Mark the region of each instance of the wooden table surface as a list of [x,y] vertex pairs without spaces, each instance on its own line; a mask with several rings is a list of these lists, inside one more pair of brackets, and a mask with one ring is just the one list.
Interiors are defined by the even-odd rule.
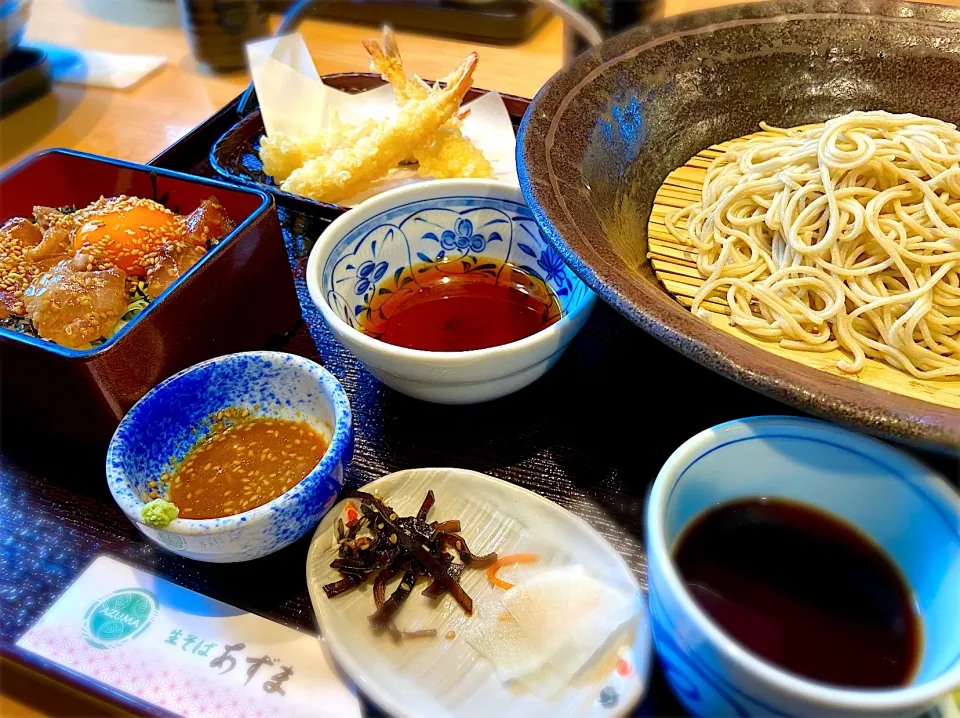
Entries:
[[[180,22],[176,3],[169,0],[35,0],[27,34],[28,40],[86,49],[122,53],[166,55],[167,65],[129,90],[121,91],[70,85],[56,85],[52,93],[0,121],[0,166],[5,166],[34,151],[51,147],[65,147],[136,161],[148,161],[241,92],[250,80],[245,72],[216,75],[199,67],[192,57]],[[477,50],[481,59],[475,75],[475,86],[531,98],[562,63],[563,29],[560,20],[552,19],[525,43],[513,46],[480,45],[403,32],[397,34],[407,68],[424,77],[440,77],[451,71],[471,51]],[[368,58],[359,41],[377,34],[372,27],[308,20],[301,28],[321,74],[368,70]],[[725,0],[663,0],[663,13],[668,15],[722,4]]]

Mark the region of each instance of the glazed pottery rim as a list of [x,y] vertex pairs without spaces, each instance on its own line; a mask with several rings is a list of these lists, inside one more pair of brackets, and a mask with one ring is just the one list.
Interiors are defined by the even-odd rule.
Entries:
[[487,348],[462,351],[428,351],[397,346],[372,337],[353,327],[339,317],[323,296],[321,281],[323,266],[337,243],[350,231],[361,224],[397,206],[416,200],[417,196],[425,194],[421,199],[467,196],[478,191],[493,199],[512,202],[529,208],[521,191],[516,185],[489,179],[441,179],[422,182],[391,189],[365,201],[339,217],[326,228],[312,249],[308,261],[306,273],[308,289],[312,300],[331,329],[345,333],[350,340],[371,353],[386,355],[398,360],[443,367],[459,366],[497,359],[504,355],[529,350],[554,338],[564,344],[562,337],[570,323],[593,308],[596,298],[594,291],[578,276],[574,279],[584,285],[585,296],[573,311],[563,313],[556,322],[522,339]]
[[663,287],[631,275],[629,267],[597,250],[596,234],[583,230],[571,215],[550,155],[555,149],[553,134],[561,124],[572,99],[588,81],[622,61],[636,56],[650,46],[746,23],[774,23],[785,20],[833,17],[907,23],[958,30],[960,8],[901,0],[772,0],[764,2],[719,7],[663,19],[618,35],[587,52],[552,77],[534,97],[518,131],[517,161],[521,190],[545,238],[565,262],[594,292],[642,329],[675,350],[736,383],[826,418],[883,436],[942,449],[960,448],[960,410],[894,392],[822,371],[791,360],[783,361],[766,350],[704,324],[687,321],[691,315]]
[[42,338],[0,327],[0,340],[16,341],[43,351],[48,351],[66,358],[83,360],[93,358],[109,351],[124,340],[138,323],[145,321],[163,301],[176,301],[175,294],[182,285],[194,280],[196,275],[207,265],[215,261],[224,250],[249,230],[252,225],[274,206],[273,196],[257,187],[232,185],[220,179],[187,174],[168,168],[152,166],[66,148],[55,147],[42,150],[29,155],[0,173],[1,180],[23,169],[30,163],[50,155],[61,155],[70,156],[189,183],[209,187],[215,199],[217,189],[257,196],[261,204],[225,235],[191,267],[114,334],[99,345],[84,349],[70,348]]
[[[352,431],[352,410],[345,392],[337,379],[321,365],[299,355],[284,352],[266,351],[250,351],[229,354],[212,358],[191,366],[173,375],[156,386],[135,404],[124,417],[111,440],[107,453],[106,470],[109,487],[115,501],[134,524],[173,534],[192,536],[221,532],[255,524],[266,518],[281,505],[302,500],[302,494],[320,479],[330,475],[349,448]],[[141,406],[157,393],[174,385],[185,375],[212,365],[251,358],[265,359],[284,364],[291,362],[298,371],[305,371],[313,376],[332,396],[323,391],[324,398],[331,407],[335,422],[327,449],[316,467],[294,486],[270,501],[247,511],[217,518],[199,519],[176,518],[164,527],[153,527],[144,523],[141,514],[144,503],[136,499],[118,495],[113,486],[120,480],[133,492],[131,478],[119,467],[125,450],[124,445],[127,439],[120,434],[122,430],[129,431],[129,422],[135,421]],[[343,402],[337,400],[336,394],[339,389]]]
[[[763,430],[775,427],[783,434],[805,435],[803,428],[824,431],[837,437],[839,446],[855,446],[867,456],[880,457],[891,464],[910,470],[911,483],[928,488],[956,518],[960,519],[960,499],[941,476],[909,455],[881,441],[817,419],[783,415],[769,415],[733,420],[706,429],[689,438],[674,451],[662,466],[652,486],[645,511],[649,542],[648,555],[661,571],[669,594],[679,603],[682,613],[695,623],[715,649],[749,675],[757,677],[776,691],[838,709],[885,710],[908,709],[934,701],[953,690],[960,681],[960,662],[955,663],[938,676],[921,684],[881,689],[846,688],[805,678],[755,655],[722,630],[695,601],[684,585],[665,537],[665,514],[670,495],[669,490],[692,461],[728,439],[731,431],[756,428]],[[755,438],[764,438],[760,432]]]

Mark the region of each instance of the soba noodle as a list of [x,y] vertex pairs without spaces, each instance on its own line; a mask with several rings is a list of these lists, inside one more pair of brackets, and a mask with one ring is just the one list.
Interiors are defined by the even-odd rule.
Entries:
[[672,235],[683,236],[676,223],[687,216],[686,234],[697,249],[697,267],[705,281],[693,301],[692,311],[703,317],[703,301],[724,287],[731,312],[730,322],[752,335],[792,349],[826,351],[840,348],[850,355],[836,364],[843,372],[859,373],[870,356],[924,379],[960,377],[960,134],[954,125],[921,116],[880,112],[855,112],[809,128],[777,129],[760,125],[771,134],[737,141],[708,168],[700,202],[670,215],[665,223]]

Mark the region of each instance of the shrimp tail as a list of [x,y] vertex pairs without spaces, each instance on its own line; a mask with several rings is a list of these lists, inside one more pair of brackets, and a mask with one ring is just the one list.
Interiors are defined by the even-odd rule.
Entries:
[[396,38],[392,28],[388,25],[384,25],[382,29],[384,46],[388,57],[402,67],[402,60]]
[[362,45],[369,55],[371,69],[376,72],[393,87],[398,102],[402,103],[412,99],[423,99],[426,95],[426,90],[421,83],[409,81],[404,71],[403,65],[392,29],[388,26],[383,27],[383,40],[386,52],[375,39],[367,39],[362,41]]

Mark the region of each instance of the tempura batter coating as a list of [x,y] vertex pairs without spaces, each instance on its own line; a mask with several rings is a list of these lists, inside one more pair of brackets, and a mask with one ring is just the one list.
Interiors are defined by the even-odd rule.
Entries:
[[477,56],[474,52],[464,62],[460,68],[448,77],[444,88],[434,87],[424,100],[411,100],[402,105],[397,115],[381,121],[373,132],[350,145],[339,147],[330,154],[312,159],[291,173],[282,186],[283,190],[325,202],[335,202],[348,198],[362,190],[372,181],[381,177],[400,162],[427,144],[429,138],[455,115],[465,94],[472,84],[472,76],[477,63]]

